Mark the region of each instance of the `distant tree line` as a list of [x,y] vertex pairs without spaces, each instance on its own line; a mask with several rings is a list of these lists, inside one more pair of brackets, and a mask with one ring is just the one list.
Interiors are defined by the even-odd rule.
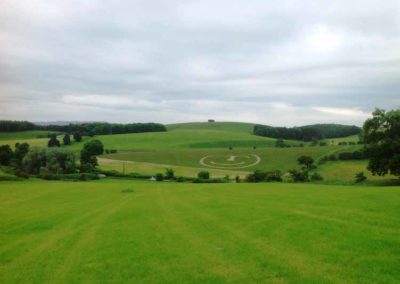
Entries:
[[62,132],[71,133],[79,133],[90,136],[97,135],[119,134],[130,133],[157,132],[167,131],[166,126],[161,124],[155,123],[132,123],[128,124],[106,123],[102,123],[98,122],[92,123],[72,124],[66,125],[46,125],[44,126],[35,124],[27,121],[20,121],[0,120],[0,132],[22,131],[33,130],[42,130]]
[[361,128],[356,126],[352,126],[336,124],[317,124],[305,126],[288,128],[286,127],[275,127],[264,125],[255,125],[253,130],[253,134],[260,136],[282,139],[296,140],[309,141],[323,139],[336,138],[345,137],[353,135],[360,134]]
[[4,120],[0,120],[0,132],[10,132],[23,131],[34,130],[35,128],[35,124],[32,123],[27,121],[18,121]]

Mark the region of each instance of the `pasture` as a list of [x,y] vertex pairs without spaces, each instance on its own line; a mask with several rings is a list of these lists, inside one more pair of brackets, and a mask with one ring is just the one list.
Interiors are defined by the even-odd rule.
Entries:
[[[304,147],[275,148],[276,139],[252,135],[253,124],[230,122],[219,122],[215,123],[193,123],[173,124],[168,126],[168,132],[128,134],[110,135],[100,135],[93,138],[85,137],[82,142],[75,142],[65,148],[73,150],[78,155],[85,142],[95,138],[102,141],[106,149],[116,149],[119,153],[100,156],[99,160],[100,168],[106,170],[114,170],[128,173],[135,172],[143,174],[154,174],[165,171],[165,168],[173,168],[177,175],[195,177],[200,170],[208,170],[213,177],[236,176],[244,177],[250,172],[256,170],[272,171],[277,170],[284,172],[297,166],[297,158],[302,155],[308,155],[317,160],[322,156],[360,149],[361,145],[336,146],[341,141],[356,142],[359,137],[355,136],[327,140],[329,146],[317,146],[311,147],[309,143],[298,141],[285,140],[285,144],[298,146],[302,143]],[[318,171],[329,181],[353,181],[356,173],[362,171],[367,173],[365,161],[349,161],[342,165],[346,171],[342,173],[336,169],[335,164],[330,162],[319,167]],[[27,142],[33,146],[46,147],[48,138],[34,138],[40,135],[47,135],[46,131],[27,131],[23,132],[6,133],[0,134],[0,144],[8,144],[13,145],[17,142]],[[259,157],[259,161],[251,163],[248,157]],[[236,158],[232,161],[228,161],[232,155]],[[377,176],[372,179],[382,179]],[[240,165],[234,166],[235,162]]]
[[355,283],[397,283],[400,278],[399,260],[400,250],[400,187],[339,186],[295,184],[197,184],[157,183],[110,179],[96,182],[49,182],[32,180],[21,182],[2,182],[0,188],[0,283],[188,283]]

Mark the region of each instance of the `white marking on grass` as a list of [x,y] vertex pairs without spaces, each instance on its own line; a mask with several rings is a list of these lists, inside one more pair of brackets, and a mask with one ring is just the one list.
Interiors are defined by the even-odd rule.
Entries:
[[[254,156],[255,160],[253,163],[246,164],[246,162],[244,161],[237,163],[233,164],[231,163],[229,164],[216,162],[214,161],[209,161],[208,163],[207,159],[211,159],[211,158],[216,156],[214,155],[208,155],[200,159],[199,163],[203,166],[214,168],[225,169],[240,169],[249,167],[254,166],[260,163],[261,159],[258,155],[252,154],[248,155],[238,156],[234,156],[236,158],[234,159],[242,157],[248,159],[249,159]],[[226,160],[229,161],[232,156],[231,156]]]

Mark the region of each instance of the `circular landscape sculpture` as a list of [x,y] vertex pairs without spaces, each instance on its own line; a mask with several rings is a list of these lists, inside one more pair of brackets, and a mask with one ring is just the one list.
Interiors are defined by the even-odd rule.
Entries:
[[260,163],[261,159],[258,155],[253,154],[243,155],[237,155],[230,154],[226,155],[208,155],[200,159],[200,165],[212,168],[225,169],[240,169],[254,166]]

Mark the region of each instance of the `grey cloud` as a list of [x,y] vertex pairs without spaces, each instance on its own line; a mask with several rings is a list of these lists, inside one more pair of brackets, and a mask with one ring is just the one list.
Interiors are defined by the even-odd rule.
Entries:
[[[294,125],[324,121],[355,123],[360,124],[365,114],[377,107],[391,108],[400,106],[399,96],[400,84],[400,4],[395,0],[340,1],[263,1],[259,0],[239,1],[76,1],[37,1],[7,0],[0,3],[0,118],[40,120],[92,120],[177,122],[214,117],[220,120],[239,120],[265,123]],[[95,97],[112,103],[91,103]],[[72,99],[82,97],[81,101]]]

